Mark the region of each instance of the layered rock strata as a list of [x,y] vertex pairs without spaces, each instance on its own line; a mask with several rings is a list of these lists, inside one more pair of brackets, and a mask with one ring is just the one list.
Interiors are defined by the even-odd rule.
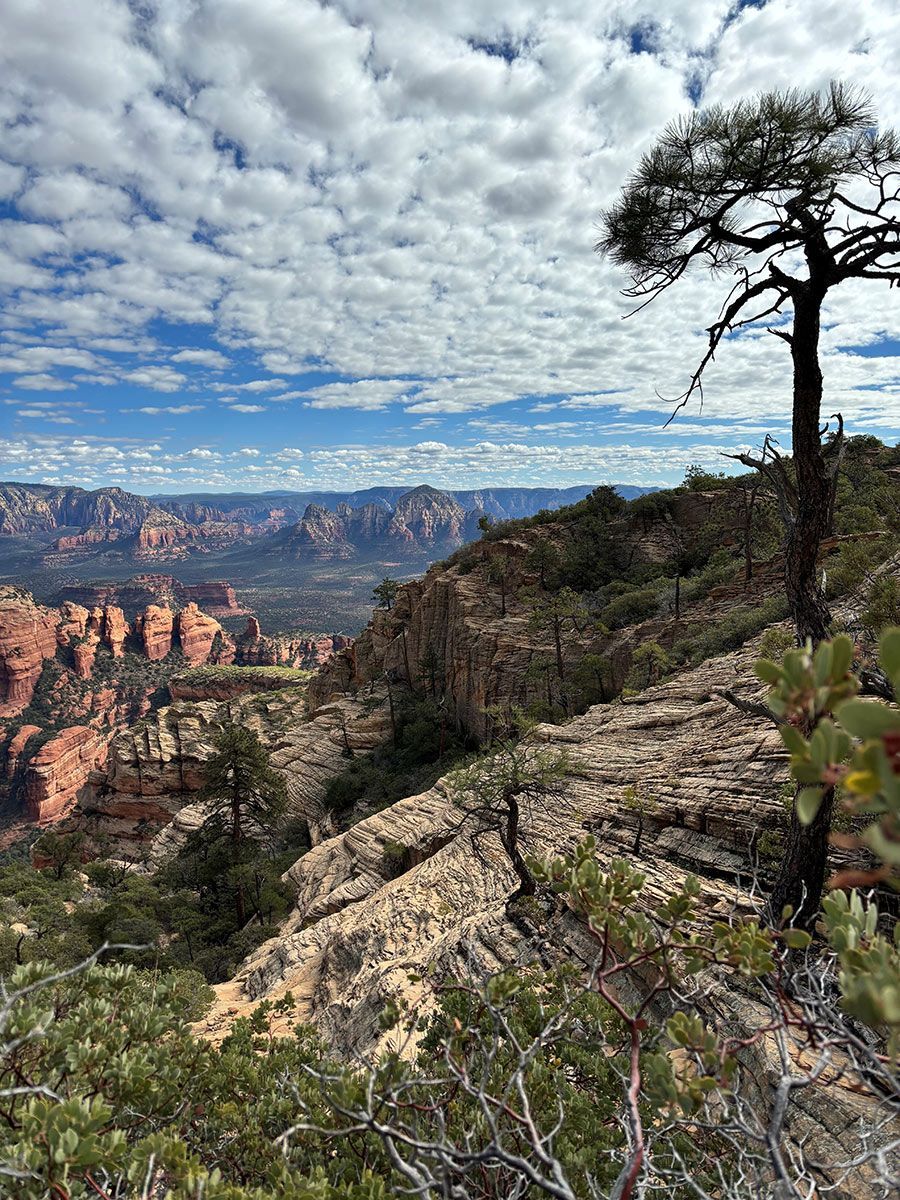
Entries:
[[17,711],[30,701],[43,668],[44,660],[55,655],[57,647],[56,630],[58,615],[55,611],[36,604],[30,595],[16,588],[2,587],[0,591],[0,715]]
[[54,823],[69,811],[81,797],[90,772],[101,764],[106,756],[109,737],[88,726],[75,726],[59,733],[46,742],[30,762],[24,783],[24,805],[26,816],[32,823],[42,826]]

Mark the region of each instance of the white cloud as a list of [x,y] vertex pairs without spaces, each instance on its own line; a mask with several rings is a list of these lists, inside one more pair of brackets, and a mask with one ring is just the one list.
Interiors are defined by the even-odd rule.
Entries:
[[143,406],[138,411],[145,414],[154,415],[184,415],[202,410],[204,405],[195,405],[185,404],[181,405],[164,407],[152,406]]
[[217,370],[225,369],[229,364],[229,359],[223,354],[217,351],[206,349],[189,349],[179,351],[171,357],[173,362],[204,366]]
[[[728,101],[764,86],[819,87],[835,74],[869,87],[884,121],[900,124],[900,13],[894,0],[773,0],[736,11],[732,0],[605,0],[601,3],[463,0],[450,4],[388,0],[220,0],[135,6],[122,0],[34,1],[0,11],[0,197],[14,197],[19,220],[0,221],[0,285],[8,315],[0,362],[12,388],[48,393],[79,388],[93,405],[115,382],[172,395],[193,389],[194,367],[260,377],[214,384],[213,392],[236,413],[259,414],[278,401],[285,436],[300,441],[318,411],[347,414],[334,435],[347,440],[387,412],[401,447],[445,417],[441,435],[452,449],[454,418],[521,402],[480,431],[500,446],[591,436],[591,413],[669,414],[655,394],[678,395],[698,358],[724,283],[692,276],[645,312],[623,323],[622,276],[593,254],[594,220],[663,123],[689,106],[688,83],[700,79],[706,99]],[[900,416],[897,358],[853,356],[842,349],[900,337],[900,313],[886,287],[842,287],[829,303],[823,336],[828,394],[858,426]],[[724,426],[737,415],[776,427],[786,416],[791,374],[785,346],[753,334],[730,342],[708,374],[704,414]],[[488,51],[501,35],[516,52],[509,63]],[[195,326],[223,351],[186,345]],[[641,25],[647,53],[632,54],[629,33]],[[181,404],[141,409],[149,415],[197,411]],[[528,460],[534,471],[569,470],[547,458]],[[343,381],[306,387],[310,371]],[[539,420],[547,412],[577,423]]]
[[13,380],[13,385],[20,389],[38,391],[53,391],[72,390],[74,385],[45,373],[18,377]]
[[170,368],[162,366],[149,366],[124,373],[124,378],[127,382],[159,392],[174,392],[180,390],[187,381],[185,376]]

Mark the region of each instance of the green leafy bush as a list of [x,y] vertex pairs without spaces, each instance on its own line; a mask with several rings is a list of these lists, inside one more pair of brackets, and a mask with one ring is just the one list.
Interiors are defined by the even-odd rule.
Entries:
[[609,629],[614,630],[645,621],[656,615],[659,611],[660,599],[656,590],[652,588],[640,588],[626,592],[601,609],[600,618]]

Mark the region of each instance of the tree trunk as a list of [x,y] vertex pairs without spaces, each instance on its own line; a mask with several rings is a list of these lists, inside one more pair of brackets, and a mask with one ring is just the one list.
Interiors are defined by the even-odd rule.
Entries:
[[812,929],[818,914],[820,899],[827,871],[828,841],[834,804],[834,788],[825,791],[818,814],[811,825],[805,827],[797,820],[795,805],[793,809],[783,857],[769,903],[770,920],[773,925],[780,925],[785,904],[792,906],[793,914],[788,923],[802,929]]
[[398,746],[398,734],[394,701],[392,690],[389,679],[387,685],[390,719],[392,730],[392,740],[395,747]]
[[407,681],[411,690],[413,690],[413,680],[410,668],[405,625],[401,627],[402,644],[404,663]]
[[536,883],[519,848],[518,841],[519,805],[515,795],[508,795],[506,799],[507,807],[505,826],[501,828],[501,839],[512,866],[519,880],[519,886],[510,897],[510,902],[527,895],[534,895],[536,891]]
[[557,674],[562,682],[565,672],[561,640],[562,636],[562,624],[560,620],[555,620],[553,628],[556,663]]
[[745,583],[751,583],[753,576],[752,538],[752,527],[753,511],[757,497],[757,493],[755,489],[742,488],[742,501],[744,522],[742,531],[743,535],[743,545],[745,564]]
[[[236,772],[234,773],[232,787],[232,843],[234,854],[234,866],[239,869],[239,849],[242,836],[241,813],[241,806]],[[244,894],[242,881],[238,878],[236,888],[236,914],[238,923],[241,928],[246,924],[246,914]]]
[[801,645],[809,637],[815,645],[829,636],[830,614],[818,578],[818,559],[821,542],[829,531],[835,478],[829,470],[822,452],[820,425],[823,384],[818,358],[821,295],[807,286],[804,294],[795,298],[795,315],[791,347],[793,362],[793,397],[792,452],[797,484],[797,509],[794,522],[788,531],[785,549],[785,581],[787,598]]
[[[810,638],[814,646],[829,636],[830,614],[818,577],[818,559],[821,543],[829,531],[836,474],[830,471],[822,452],[821,425],[822,376],[818,359],[820,312],[824,289],[815,290],[808,283],[794,299],[795,315],[791,346],[794,370],[792,455],[796,474],[797,501],[795,519],[788,531],[785,548],[785,576],[786,594],[800,644]],[[811,926],[817,914],[826,871],[834,791],[828,791],[813,824],[804,827],[797,818],[796,803],[792,807],[785,851],[770,899],[771,919],[778,924],[784,904],[790,904],[794,911],[793,921],[802,926]]]

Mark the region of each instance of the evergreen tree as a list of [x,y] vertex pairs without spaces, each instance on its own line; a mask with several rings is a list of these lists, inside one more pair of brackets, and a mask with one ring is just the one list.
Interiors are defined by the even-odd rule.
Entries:
[[373,596],[377,601],[377,606],[386,608],[389,612],[394,605],[399,588],[399,582],[393,578],[385,577],[381,583],[374,588],[373,592]]
[[[671,124],[641,160],[618,201],[601,215],[603,234],[596,248],[630,271],[633,283],[624,293],[644,306],[678,281],[695,264],[737,277],[709,331],[709,345],[678,407],[701,389],[704,370],[734,331],[773,317],[771,332],[788,345],[793,363],[792,472],[788,469],[774,441],[767,437],[761,456],[738,455],[740,461],[761,471],[776,492],[785,524],[785,586],[800,641],[827,637],[830,617],[816,570],[820,544],[831,528],[837,477],[843,451],[843,423],[839,414],[833,434],[820,422],[823,381],[819,360],[820,315],[828,292],[844,282],[855,280],[900,281],[900,237],[894,208],[900,198],[900,140],[894,132],[875,133],[876,116],[867,100],[841,84],[832,84],[826,96],[792,90],[695,112]],[[792,309],[792,323],[779,318],[784,310]]]
[[286,807],[286,790],[283,778],[270,767],[267,753],[252,730],[232,724],[224,727],[216,739],[216,751],[203,768],[204,783],[197,797],[209,812],[201,831],[201,840],[209,844],[227,842],[235,888],[235,904],[238,923],[242,926],[246,919],[247,862],[246,844],[271,836]]

